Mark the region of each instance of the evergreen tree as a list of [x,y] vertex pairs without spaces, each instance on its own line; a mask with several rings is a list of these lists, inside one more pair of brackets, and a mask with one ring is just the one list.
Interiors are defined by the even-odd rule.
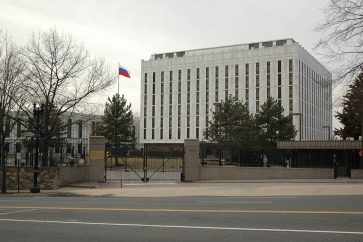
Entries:
[[[112,99],[108,98],[105,107],[103,119],[103,126],[101,132],[116,150],[122,147],[128,147],[126,148],[134,147],[135,143],[135,136],[133,126],[133,115],[131,109],[131,104],[127,104],[127,100],[125,99],[123,95],[115,94]],[[116,164],[118,164],[118,159],[116,155]]]
[[344,127],[334,130],[335,134],[340,136],[345,139],[347,137],[354,137],[356,140],[361,135],[362,115],[363,96],[362,92],[363,88],[363,72],[357,76],[353,84],[349,85],[349,89],[347,93],[343,96],[342,107],[343,105],[342,111],[336,113],[336,117],[341,123]]
[[258,127],[263,138],[263,140],[267,141],[286,140],[290,140],[294,138],[296,134],[296,131],[293,124],[292,120],[292,116],[284,116],[284,110],[282,106],[278,104],[277,100],[270,97],[266,101],[262,106],[261,104],[260,112],[256,116],[256,124]]
[[226,147],[233,149],[250,150],[254,149],[256,144],[255,140],[257,132],[253,116],[249,112],[247,105],[241,102],[237,99],[231,96],[229,96],[226,100],[218,104],[213,114],[212,119],[209,123],[209,127],[204,131],[204,137],[206,137],[208,141],[217,143],[221,146]]
[[283,116],[284,109],[277,101],[270,97],[266,101],[262,106],[261,104],[260,112],[255,116],[256,120],[256,125],[259,130],[259,141],[260,152],[264,153],[268,157],[270,164],[272,160],[277,160],[278,156],[276,153],[276,144],[278,140],[290,140],[294,138],[296,134],[296,131],[292,121],[292,116]]

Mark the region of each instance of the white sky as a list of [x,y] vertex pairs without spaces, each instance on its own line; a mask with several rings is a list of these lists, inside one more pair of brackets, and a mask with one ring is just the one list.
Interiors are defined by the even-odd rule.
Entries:
[[[0,0],[0,29],[6,30],[13,38],[18,45],[25,45],[33,31],[44,30],[55,27],[60,31],[71,33],[77,41],[84,43],[93,56],[104,57],[107,63],[117,72],[118,62],[131,71],[131,79],[121,78],[120,85],[120,91],[131,104],[134,112],[139,112],[140,104],[140,85],[141,59],[147,59],[154,53],[200,48],[260,41],[284,38],[293,38],[303,46],[319,60],[313,50],[313,46],[319,39],[320,34],[314,31],[318,23],[322,22],[324,18],[322,9],[329,1],[327,0],[183,0],[48,0]],[[107,92],[110,96],[117,92],[117,83]],[[99,101],[104,103],[107,97]]]

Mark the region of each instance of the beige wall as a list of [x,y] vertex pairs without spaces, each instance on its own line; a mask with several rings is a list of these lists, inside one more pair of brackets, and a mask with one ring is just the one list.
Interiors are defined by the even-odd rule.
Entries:
[[356,169],[352,169],[351,172],[351,178],[354,179],[363,179],[363,169],[358,169],[360,170]]
[[282,168],[260,167],[199,167],[199,180],[228,180],[251,179],[334,179],[334,169],[305,168]]
[[199,159],[199,140],[195,139],[186,139],[185,141],[184,139],[184,144],[183,175],[183,180],[181,181],[186,181],[184,182],[199,180],[200,177],[199,172],[199,168],[200,164]]
[[93,181],[104,182],[105,177],[105,138],[102,136],[90,136],[89,141],[90,150],[89,161],[89,175],[88,180]]
[[59,174],[59,186],[61,187],[72,183],[84,181],[88,181],[89,169],[89,167],[60,167]]

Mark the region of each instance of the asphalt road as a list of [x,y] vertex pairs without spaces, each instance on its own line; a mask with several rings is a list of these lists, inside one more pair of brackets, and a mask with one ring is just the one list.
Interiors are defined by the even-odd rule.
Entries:
[[134,241],[310,241],[363,241],[363,196],[312,196],[290,197],[185,197],[163,198],[123,198],[101,197],[10,197],[0,196],[0,241]]

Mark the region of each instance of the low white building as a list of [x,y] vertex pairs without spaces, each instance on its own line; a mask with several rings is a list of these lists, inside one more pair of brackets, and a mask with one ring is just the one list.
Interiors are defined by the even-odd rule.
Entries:
[[141,67],[142,77],[141,84],[140,143],[179,143],[188,138],[203,139],[203,130],[207,127],[216,103],[223,101],[227,96],[232,95],[243,101],[248,103],[251,113],[256,113],[269,96],[275,98],[283,106],[286,115],[291,114],[297,131],[296,140],[317,140],[328,139],[332,124],[332,74],[298,43],[292,39],[278,40],[192,50],[155,54],[147,61],[142,60]]
[[[52,147],[50,147],[50,154],[55,154],[58,156],[66,158],[68,156],[73,156],[80,157],[81,154],[88,155],[89,136],[95,134],[96,128],[96,123],[101,122],[101,116],[95,115],[91,115],[79,113],[73,113],[71,114],[67,113],[63,115],[62,122],[68,125],[62,133],[60,137],[61,141]],[[6,137],[6,141],[9,145],[8,150],[8,154],[11,156],[15,155],[16,151],[16,143],[20,144],[21,154],[20,161],[26,159],[26,153],[29,152],[28,147],[25,147],[33,134],[29,132],[27,132],[27,128],[19,123],[15,124],[9,136],[10,137]]]

